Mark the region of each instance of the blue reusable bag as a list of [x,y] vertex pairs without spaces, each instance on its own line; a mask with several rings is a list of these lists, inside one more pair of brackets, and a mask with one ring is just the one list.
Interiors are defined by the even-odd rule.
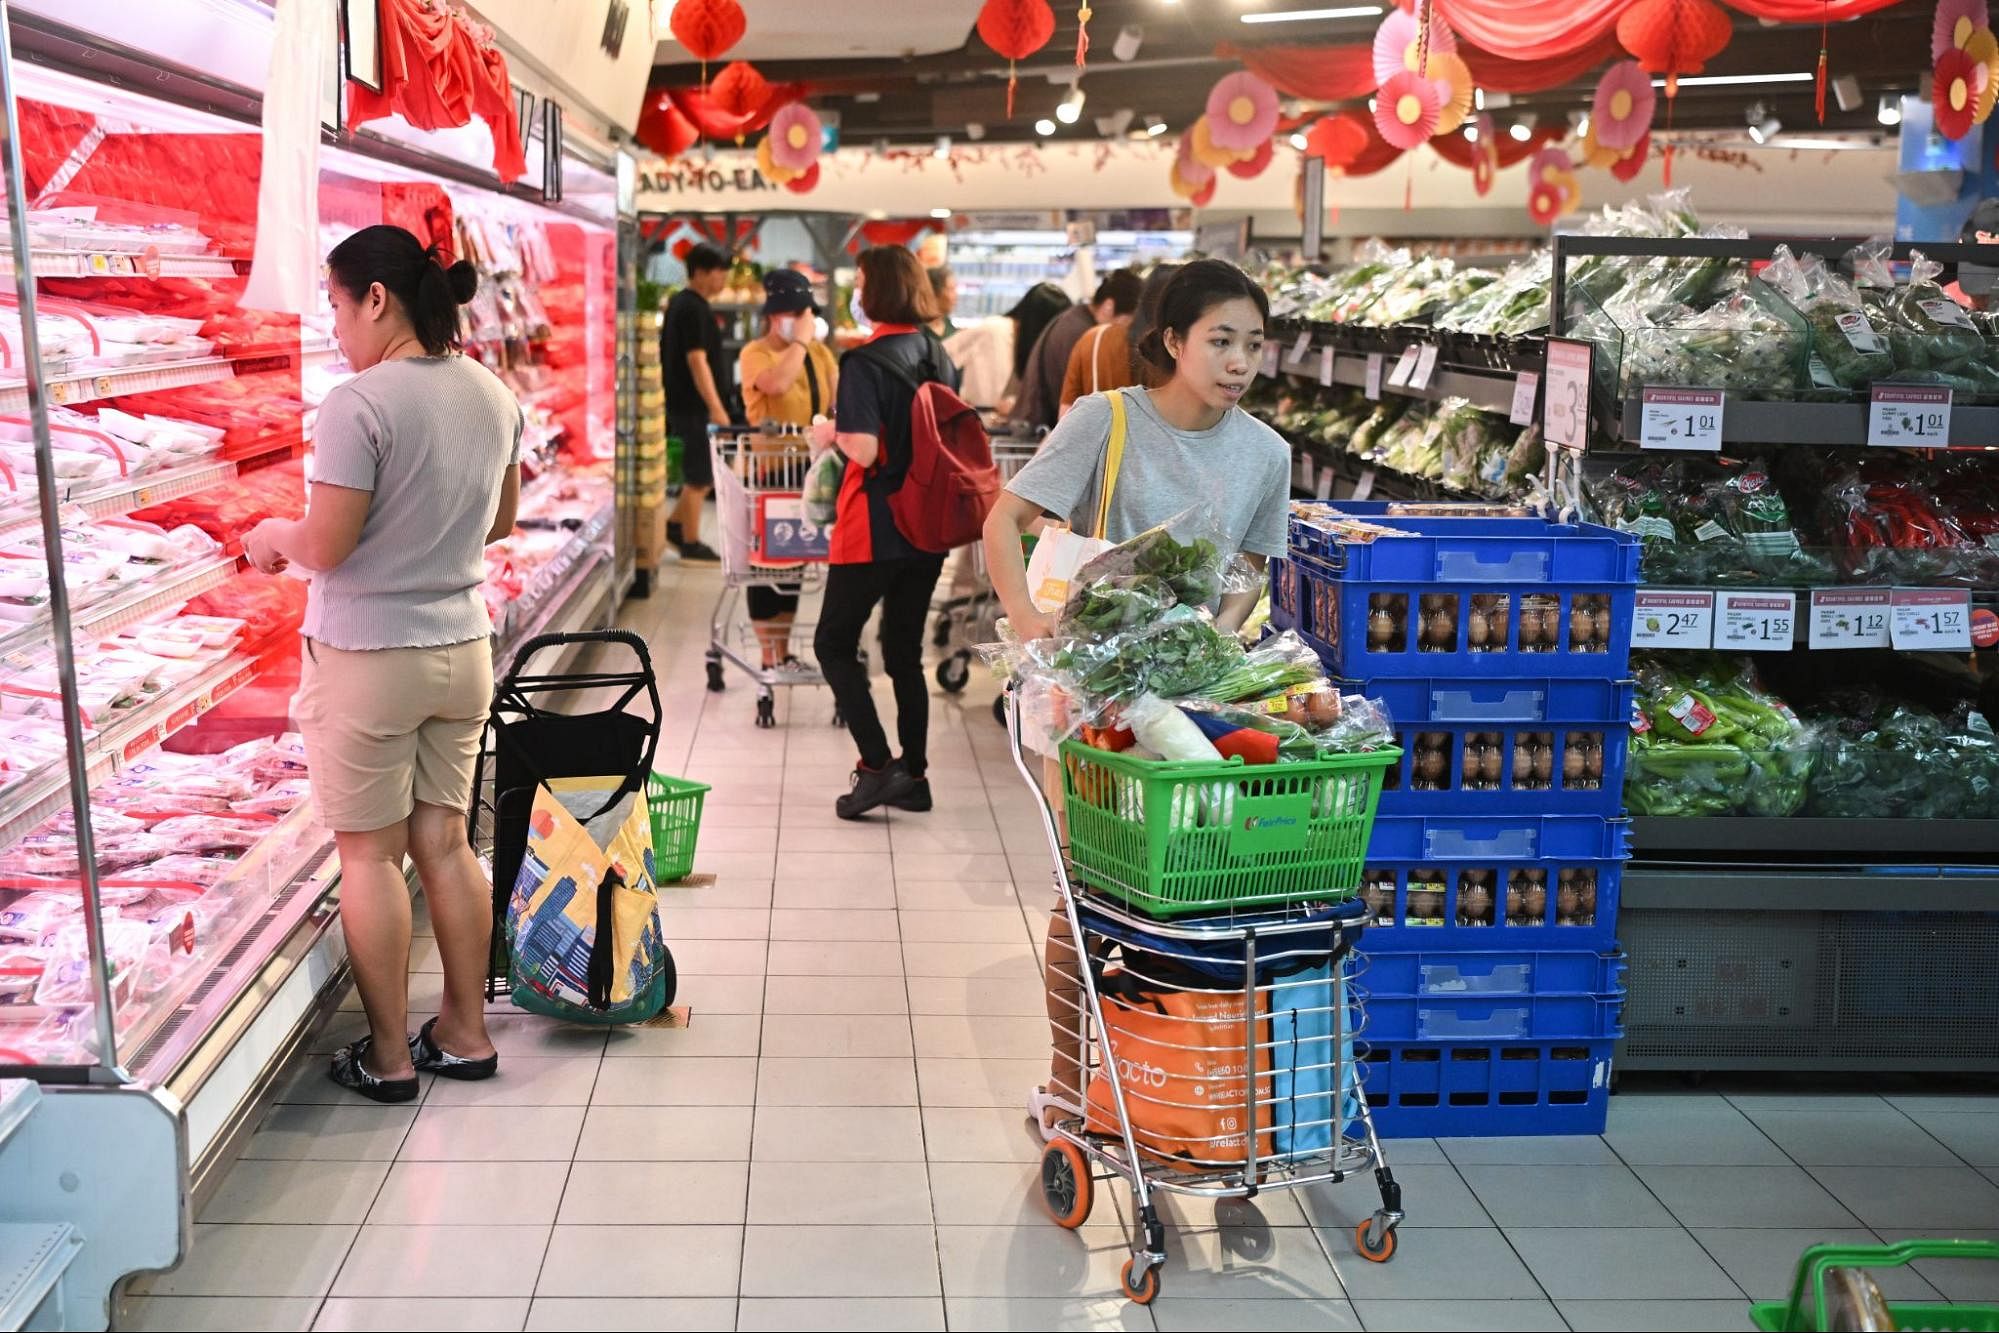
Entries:
[[1358,1117],[1353,1041],[1355,1025],[1346,967],[1341,963],[1322,963],[1287,978],[1273,989],[1269,1005],[1275,1104],[1273,1145],[1278,1154],[1329,1153],[1335,1145],[1333,1095],[1335,1049],[1338,1054],[1338,1069],[1346,1073],[1336,1126],[1340,1129]]

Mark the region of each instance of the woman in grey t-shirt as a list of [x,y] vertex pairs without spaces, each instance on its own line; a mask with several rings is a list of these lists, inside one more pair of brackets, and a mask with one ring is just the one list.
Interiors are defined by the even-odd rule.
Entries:
[[[466,812],[493,687],[489,619],[481,591],[484,547],[512,531],[518,499],[522,412],[510,391],[484,366],[458,353],[458,306],[471,298],[478,278],[468,262],[449,266],[402,228],[374,225],[347,238],[328,255],[328,288],[339,346],[357,375],[328,394],[316,423],[310,504],[303,520],[265,520],[244,538],[245,553],[265,573],[294,564],[312,572],[295,711],[307,748],[314,799],[339,845],[342,926],[371,1033],[333,1055],[331,1078],[378,1102],[407,1102],[418,1096],[417,1068],[456,1078],[490,1078],[498,1064],[482,1011],[492,921],[491,892],[467,838]],[[402,863],[414,860],[435,931],[445,976],[440,1013],[411,1038],[406,1030],[412,919]]]

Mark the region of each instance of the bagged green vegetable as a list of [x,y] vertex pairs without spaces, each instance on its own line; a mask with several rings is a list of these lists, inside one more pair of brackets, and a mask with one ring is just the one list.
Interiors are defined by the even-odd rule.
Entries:
[[1943,267],[1914,250],[1909,254],[1909,281],[1897,285],[1889,258],[1890,242],[1878,238],[1855,248],[1849,256],[1858,289],[1872,323],[1886,335],[1898,380],[1906,374],[1926,372],[1963,375],[1973,363],[1983,363],[1986,356],[1985,340],[1962,307],[1936,281]]
[[1262,585],[1262,577],[1240,555],[1222,550],[1223,528],[1206,504],[1188,509],[1091,559],[1076,572],[1071,586],[1085,588],[1100,581],[1145,576],[1160,580],[1180,603],[1195,607],[1212,605],[1227,593],[1252,592]]
[[1887,342],[1871,322],[1854,285],[1830,270],[1817,254],[1797,255],[1781,244],[1759,276],[1805,318],[1812,337],[1812,353],[1808,368],[1814,388],[1857,392],[1894,373],[1896,363]]

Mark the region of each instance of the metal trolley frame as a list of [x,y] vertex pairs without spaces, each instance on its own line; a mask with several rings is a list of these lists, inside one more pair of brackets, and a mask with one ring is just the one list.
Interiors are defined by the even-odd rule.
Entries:
[[[962,692],[970,681],[972,662],[979,645],[993,642],[998,636],[996,622],[1003,613],[991,584],[982,543],[973,543],[967,556],[977,586],[964,594],[948,587],[937,607],[932,633],[933,646],[944,651],[933,672],[938,686],[951,694]],[[1037,451],[1041,441],[999,438],[992,440],[993,458],[1003,484],[1011,480]],[[994,713],[1004,724],[1003,704],[995,699]]]
[[712,438],[716,504],[722,540],[723,585],[711,616],[709,649],[706,655],[708,690],[721,693],[726,687],[724,662],[735,665],[757,685],[757,726],[775,726],[775,689],[825,683],[817,667],[809,664],[814,624],[794,619],[782,648],[789,664],[763,665],[764,642],[755,623],[737,611],[751,587],[806,596],[823,586],[829,529],[813,524],[804,514],[802,495],[813,457],[803,434],[717,433]]
[[[1017,694],[1005,693],[1009,739],[1016,766],[1035,794],[1054,863],[1054,877],[1075,953],[1081,998],[1069,1048],[1081,1057],[1078,1097],[1093,1079],[1108,1087],[1110,1107],[1057,1103],[1064,1112],[1043,1152],[1040,1180],[1044,1203],[1057,1224],[1073,1229],[1088,1220],[1097,1179],[1124,1179],[1132,1189],[1134,1228],[1122,1278],[1125,1296],[1142,1305],[1156,1299],[1165,1258],[1165,1232],[1153,1197],[1158,1191],[1220,1199],[1251,1199],[1261,1192],[1338,1182],[1372,1170],[1382,1205],[1355,1229],[1355,1250],[1368,1261],[1387,1262],[1395,1253],[1395,1229],[1403,1219],[1401,1191],[1385,1159],[1357,1076],[1359,1009],[1338,981],[1369,918],[1359,899],[1345,912],[1314,914],[1298,908],[1238,913],[1168,922],[1140,916],[1076,883],[1047,792],[1023,750]],[[1196,1104],[1155,1096],[1165,1079],[1155,1076],[1147,1093],[1138,1092],[1110,1036],[1100,970],[1108,949],[1142,936],[1141,954],[1203,966],[1216,983],[1201,995],[1237,998],[1239,1014],[1185,1021],[1208,1024],[1207,1044],[1182,1044],[1151,1036],[1136,1039],[1139,1046],[1196,1055],[1206,1052],[1240,1059],[1246,1133],[1188,1139],[1137,1125],[1130,1109],[1136,1096],[1171,1112],[1213,1112],[1213,1078],[1208,1102]],[[1326,1147],[1276,1152],[1272,1126],[1280,1102],[1273,1071],[1276,1042],[1263,1036],[1267,994],[1283,986],[1324,984],[1329,1002],[1309,1012],[1330,1016],[1331,1032],[1308,1039],[1329,1048],[1328,1061],[1290,1066],[1288,1078],[1322,1074],[1328,1115],[1292,1122],[1290,1133],[1317,1129]],[[1259,980],[1266,972],[1308,957],[1327,960],[1328,980],[1286,983]],[[1205,1145],[1223,1155],[1214,1162],[1161,1152],[1159,1142]],[[1127,952],[1124,971],[1136,972]]]

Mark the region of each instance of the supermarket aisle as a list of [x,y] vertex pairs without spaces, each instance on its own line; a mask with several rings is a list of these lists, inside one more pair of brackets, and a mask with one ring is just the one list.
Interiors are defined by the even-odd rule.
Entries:
[[[326,1082],[318,1052],[302,1064],[199,1222],[193,1258],[130,1301],[125,1328],[782,1328],[1483,1329],[1744,1328],[1748,1299],[1781,1296],[1797,1254],[1813,1239],[1998,1234],[1999,1167],[1999,1099],[1621,1094],[1604,1138],[1398,1142],[1391,1149],[1410,1209],[1395,1262],[1375,1268],[1351,1254],[1350,1231],[1374,1200],[1367,1183],[1229,1208],[1179,1204],[1164,1294],[1150,1313],[1117,1296],[1123,1245],[1110,1190],[1080,1236],[1046,1222],[1034,1190],[1037,1148],[1018,1107],[1046,1063],[1036,943],[1050,896],[1043,838],[990,715],[985,685],[935,706],[934,812],[844,825],[830,808],[853,757],[822,690],[780,697],[778,730],[757,731],[747,688],[710,696],[700,686],[713,574],[674,575],[627,619],[655,642],[668,713],[661,766],[712,783],[694,887],[668,889],[666,924],[694,1016],[690,1029],[585,1033],[512,1012],[495,1023],[505,1073],[490,1084],[435,1083],[415,1108],[364,1104]],[[1992,1276],[1943,1269],[1888,1279],[1889,1294],[1999,1299]],[[418,944],[416,1010],[436,987],[434,951]],[[360,1015],[346,1013],[313,1044],[322,1053],[353,1036]]]

